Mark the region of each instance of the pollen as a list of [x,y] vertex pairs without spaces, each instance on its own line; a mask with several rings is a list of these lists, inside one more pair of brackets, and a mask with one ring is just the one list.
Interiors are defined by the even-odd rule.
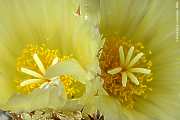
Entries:
[[124,37],[120,38],[114,37],[110,37],[105,40],[105,42],[102,51],[99,57],[99,61],[101,70],[101,75],[100,75],[103,81],[103,86],[109,95],[118,98],[119,101],[128,108],[130,108],[130,109],[134,107],[137,96],[141,96],[145,97],[149,91],[153,90],[149,87],[149,83],[153,80],[151,67],[152,69],[152,63],[150,59],[152,52],[145,49],[144,45],[140,42],[137,43],[133,41],[129,40]]
[[44,69],[47,69],[52,63],[55,58],[58,57],[58,50],[53,50],[46,48],[46,45],[42,45],[39,47],[40,46],[28,45],[27,46],[22,52],[22,54],[17,60],[17,64],[16,64],[18,72],[19,70],[20,72],[21,68],[25,67],[32,70],[36,71],[42,74],[36,63],[33,58],[34,57],[32,56],[37,57],[33,55],[37,54],[42,63],[44,67]]
[[58,63],[58,62],[62,62],[70,59],[71,57],[72,59],[72,55],[62,56],[59,57],[59,55],[58,50],[55,50],[47,48],[46,45],[36,46],[32,45],[28,45],[22,52],[21,56],[17,59],[17,63],[16,65],[18,73],[19,78],[15,81],[19,92],[25,94],[31,93],[34,89],[39,88],[43,89],[42,88],[46,89],[47,88],[51,85],[58,86],[59,82],[61,81],[63,84],[68,98],[72,98],[81,96],[82,94],[82,90],[86,89],[85,88],[84,85],[79,82],[79,81],[74,79],[73,76],[69,75],[54,76],[53,78],[47,78],[45,77],[46,71],[48,68]]
[[83,92],[81,91],[85,91],[85,86],[77,80],[75,80],[72,76],[68,75],[62,75],[60,78],[60,79],[63,83],[65,87],[65,91],[67,95],[68,98],[77,98],[83,95]]

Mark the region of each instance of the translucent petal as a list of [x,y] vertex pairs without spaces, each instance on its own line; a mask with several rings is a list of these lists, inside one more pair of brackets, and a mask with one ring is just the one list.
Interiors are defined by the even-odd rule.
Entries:
[[12,89],[14,88],[10,82],[11,81],[7,81],[7,79],[5,79],[0,73],[0,107],[3,108],[2,106],[5,105],[8,100],[11,96],[12,95],[14,94],[15,90]]
[[86,72],[84,68],[83,70],[83,68],[75,59],[71,59],[66,61],[65,61],[57,64],[51,67],[47,70],[46,75],[47,78],[51,78],[55,76],[66,75],[73,75],[76,79],[85,84],[89,79],[89,77],[87,71]]
[[57,87],[53,87],[53,86],[49,89],[37,89],[33,91],[33,92],[28,95],[16,95],[12,97],[11,98],[8,102],[6,108],[4,109],[15,111],[27,111],[31,110],[47,108],[47,107],[52,108],[62,108],[65,104],[66,99],[65,98],[61,96],[60,92],[63,92]]
[[[146,114],[146,117],[147,115],[149,119],[147,120],[157,119],[155,118],[166,120],[177,120],[178,112],[174,110],[177,110],[179,109],[176,109],[176,106],[175,109],[172,111],[176,113],[171,114],[173,113],[169,112],[170,108],[169,110],[167,106],[166,109],[163,109],[159,104],[159,103],[157,104],[151,101],[145,100],[141,100],[141,103],[140,101],[137,107],[137,111],[139,111],[141,113]],[[167,104],[171,104],[171,105],[173,104],[169,103]],[[179,107],[179,104],[178,105]]]
[[122,32],[123,30],[125,25],[128,25],[124,22],[127,21],[128,11],[132,4],[131,0],[127,0],[125,1],[121,0],[117,1],[119,0],[114,0],[110,2],[107,0],[102,0],[104,1],[100,1],[100,13],[101,17],[99,18],[101,18],[100,25],[101,30],[105,36],[109,34],[110,35],[111,33],[115,34],[120,33],[122,36],[124,32]]
[[[0,21],[1,25],[0,28],[0,32],[2,40],[0,42],[1,43],[8,47],[8,49],[12,51],[17,57],[20,53],[23,48],[28,44],[47,44],[48,47],[57,49],[58,48],[60,52],[64,55],[72,55],[78,59],[83,66],[89,68],[86,66],[97,63],[96,58],[97,53],[98,49],[98,44],[100,37],[97,31],[87,23],[80,17],[74,16],[73,14],[77,6],[78,1],[64,0],[58,0],[54,2],[47,0],[39,0],[38,2],[34,0],[30,1],[24,1],[20,2],[17,0],[12,1],[14,2],[8,1],[4,2],[4,0],[1,0],[0,13],[1,20]],[[4,7],[8,5],[10,7]],[[1,12],[5,10],[7,12]]]
[[88,19],[86,20],[96,25],[99,21],[99,12],[100,4],[100,0],[80,0],[80,7],[81,15],[84,17],[88,16],[87,17]]
[[[107,96],[95,96],[97,97],[93,96],[95,97],[87,97],[89,98],[85,99],[85,103],[87,107],[84,108],[84,112],[87,113],[95,113],[93,112],[98,110],[97,109],[104,115],[105,119],[109,120],[113,119],[114,120],[125,120],[125,115],[124,117],[123,112],[121,112],[122,107],[119,102],[115,99],[111,97]],[[111,111],[111,112],[109,111],[110,109]]]
[[[76,28],[73,34],[71,43],[72,45],[72,53],[75,57],[85,69],[89,70],[90,67],[98,64],[97,54],[99,50],[101,41],[101,36],[99,34],[98,30],[95,29],[97,28],[92,27],[88,27],[87,24],[82,21],[80,19],[77,21],[81,21],[81,22],[82,23],[77,26],[74,27]],[[83,32],[82,30],[83,27]]]

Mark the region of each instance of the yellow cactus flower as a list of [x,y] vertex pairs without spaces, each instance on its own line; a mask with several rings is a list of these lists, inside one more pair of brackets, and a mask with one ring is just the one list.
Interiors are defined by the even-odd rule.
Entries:
[[101,71],[99,74],[102,81],[102,85],[106,93],[86,100],[87,106],[87,111],[94,111],[98,109],[102,112],[106,120],[176,120],[180,119],[179,108],[180,110],[180,73],[179,75],[180,67],[180,44],[176,36],[176,0],[143,0],[145,1],[137,0],[101,0],[99,9],[100,15],[99,31],[103,36],[105,40],[99,56],[99,63]]
[[20,0],[0,0],[0,55],[1,53],[0,62],[0,108],[6,110],[12,110],[16,111],[31,110],[45,108],[64,108],[76,109],[79,104],[78,99],[88,93],[90,81],[96,74],[98,62],[96,54],[98,50],[98,44],[100,37],[81,17],[77,17],[74,13],[78,4],[74,1],[68,0],[57,0],[53,1],[47,0],[32,0],[28,1]]

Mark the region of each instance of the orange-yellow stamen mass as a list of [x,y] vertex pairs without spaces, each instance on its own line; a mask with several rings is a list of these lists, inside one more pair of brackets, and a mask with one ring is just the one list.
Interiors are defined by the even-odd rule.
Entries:
[[147,92],[151,90],[151,89],[148,85],[148,84],[152,79],[152,70],[151,72],[152,63],[150,59],[151,51],[146,51],[142,43],[138,42],[138,43],[128,40],[124,37],[123,38],[113,37],[108,37],[105,41],[104,45],[102,49],[102,52],[99,59],[101,71],[101,77],[104,83],[103,86],[104,88],[110,96],[114,96],[115,97],[124,105],[129,108],[133,108],[137,96],[145,96]]

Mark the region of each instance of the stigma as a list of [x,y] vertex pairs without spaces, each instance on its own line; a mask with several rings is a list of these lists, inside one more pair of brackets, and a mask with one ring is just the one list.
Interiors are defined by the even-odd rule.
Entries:
[[[32,84],[36,84],[43,83],[38,87],[43,88],[49,85],[54,83],[54,80],[55,78],[46,79],[45,77],[46,71],[45,67],[42,62],[37,53],[34,53],[32,57],[34,61],[35,64],[40,72],[38,73],[37,71],[29,69],[29,68],[22,67],[21,66],[20,71],[23,73],[32,77],[32,79],[22,80],[24,81],[20,82],[20,86],[22,87],[27,86]],[[51,65],[53,65],[57,64],[59,60],[58,61],[58,57],[55,57],[52,61]]]
[[148,92],[152,90],[148,84],[153,79],[152,74],[152,63],[150,59],[150,57],[152,53],[150,50],[146,50],[144,46],[141,42],[134,42],[125,38],[125,37],[120,38],[118,37],[110,37],[105,40],[105,42],[102,51],[99,57],[99,61],[101,70],[101,75],[100,75],[103,81],[103,86],[104,88],[110,96],[114,96],[115,97],[124,105],[129,108],[133,108],[136,100],[137,95],[138,96],[146,96]]
[[133,74],[135,73],[150,74],[151,72],[151,70],[146,68],[140,68],[142,67],[136,68],[138,67],[133,67],[135,64],[139,62],[141,58],[141,57],[145,54],[141,52],[134,56],[136,57],[132,58],[134,49],[134,46],[130,47],[126,56],[125,57],[125,53],[123,49],[123,46],[120,46],[119,49],[119,55],[120,61],[119,59],[120,65],[121,66],[108,70],[108,73],[112,75],[120,73],[122,77],[121,80],[122,78],[122,86],[125,87],[126,87],[127,81],[129,77],[130,81],[136,85],[139,85],[139,81],[135,75]]
[[[46,78],[46,73],[48,68],[57,64],[58,63],[60,63],[70,59],[72,56],[73,55],[63,56],[59,57],[58,50],[53,50],[48,48],[47,49],[45,45],[39,46],[28,45],[23,51],[21,56],[17,59],[17,70],[20,74],[21,78],[20,76],[18,80],[16,80],[18,91],[21,93],[27,94],[31,92],[35,89],[39,88],[40,89],[47,89],[51,86],[56,86],[58,87],[61,81],[63,83],[65,90],[66,93],[68,98],[73,98],[81,95],[82,92],[81,91],[79,88],[85,89],[84,85],[79,82],[78,80],[74,79],[74,77],[70,75],[53,76],[52,78]],[[72,68],[68,68],[66,69],[70,69]]]

